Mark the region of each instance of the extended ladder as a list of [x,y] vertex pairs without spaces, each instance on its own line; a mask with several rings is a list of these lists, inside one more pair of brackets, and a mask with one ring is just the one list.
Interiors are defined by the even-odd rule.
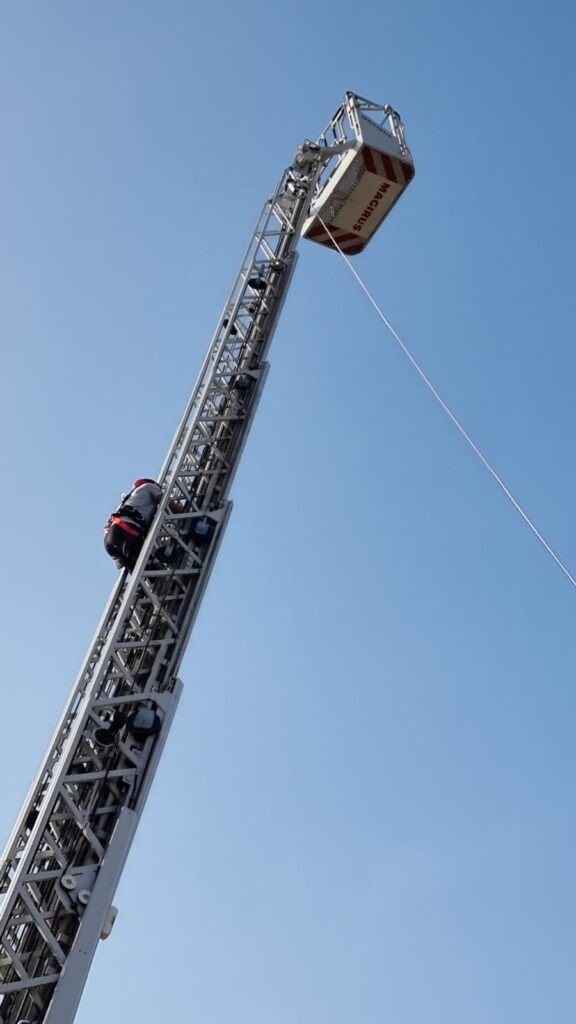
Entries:
[[266,377],[268,348],[294,271],[297,245],[312,201],[329,175],[328,162],[339,162],[358,140],[352,125],[349,135],[333,121],[316,144],[305,143],[265,204],[159,478],[164,494],[134,572],[118,578],[38,775],[30,791],[0,863],[0,1024],[72,1024],[98,941],[109,934],[115,915],[112,900],[183,689],[177,673],[231,510],[229,491]]

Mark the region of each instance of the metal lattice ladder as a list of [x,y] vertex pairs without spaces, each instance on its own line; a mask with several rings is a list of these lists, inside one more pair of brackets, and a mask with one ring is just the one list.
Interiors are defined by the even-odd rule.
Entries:
[[122,573],[110,597],[66,707],[0,862],[0,1024],[72,1024],[98,941],[109,934],[115,915],[112,900],[162,753],[182,689],[178,674],[186,646],[231,510],[229,491],[268,372],[267,354],[295,266],[302,226],[333,157],[337,160],[355,142],[340,128],[346,105],[316,143],[304,143],[265,204],[159,478],[164,494],[133,574]]

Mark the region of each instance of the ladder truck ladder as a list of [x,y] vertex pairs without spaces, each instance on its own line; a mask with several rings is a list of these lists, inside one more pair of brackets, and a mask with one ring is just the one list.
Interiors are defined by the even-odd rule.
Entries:
[[[164,494],[133,573],[122,572],[107,604],[67,704],[0,862],[0,1024],[72,1024],[98,942],[110,933],[116,913],[112,900],[162,753],[183,687],[178,674],[187,643],[232,507],[228,495],[268,372],[267,353],[292,277],[304,223],[334,161],[337,165],[359,141],[349,108],[359,99],[348,93],[346,103],[316,143],[303,143],[262,211],[159,478]],[[392,109],[370,106],[388,115]]]

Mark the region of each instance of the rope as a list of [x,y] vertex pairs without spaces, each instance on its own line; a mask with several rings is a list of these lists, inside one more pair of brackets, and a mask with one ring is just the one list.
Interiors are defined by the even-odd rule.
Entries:
[[382,310],[321,217],[318,217],[330,239],[371,304],[408,359],[438,403],[504,493],[513,506],[536,537],[573,586],[576,587],[576,580],[537,528],[496,471],[469,435],[461,423],[445,402],[383,312]]

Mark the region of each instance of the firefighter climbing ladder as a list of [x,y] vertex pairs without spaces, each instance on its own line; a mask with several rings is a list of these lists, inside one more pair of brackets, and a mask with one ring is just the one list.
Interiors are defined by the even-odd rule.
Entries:
[[294,270],[301,235],[333,248],[332,235],[344,250],[353,253],[363,249],[413,176],[413,164],[397,112],[350,94],[316,143],[303,143],[263,210],[160,475],[164,495],[133,574],[121,574],[108,602],[61,719],[5,849],[0,867],[0,1024],[72,1024],[99,939],[109,935],[116,913],[112,900],[183,689],[177,674],[232,506],[228,494],[266,380],[268,350]]

